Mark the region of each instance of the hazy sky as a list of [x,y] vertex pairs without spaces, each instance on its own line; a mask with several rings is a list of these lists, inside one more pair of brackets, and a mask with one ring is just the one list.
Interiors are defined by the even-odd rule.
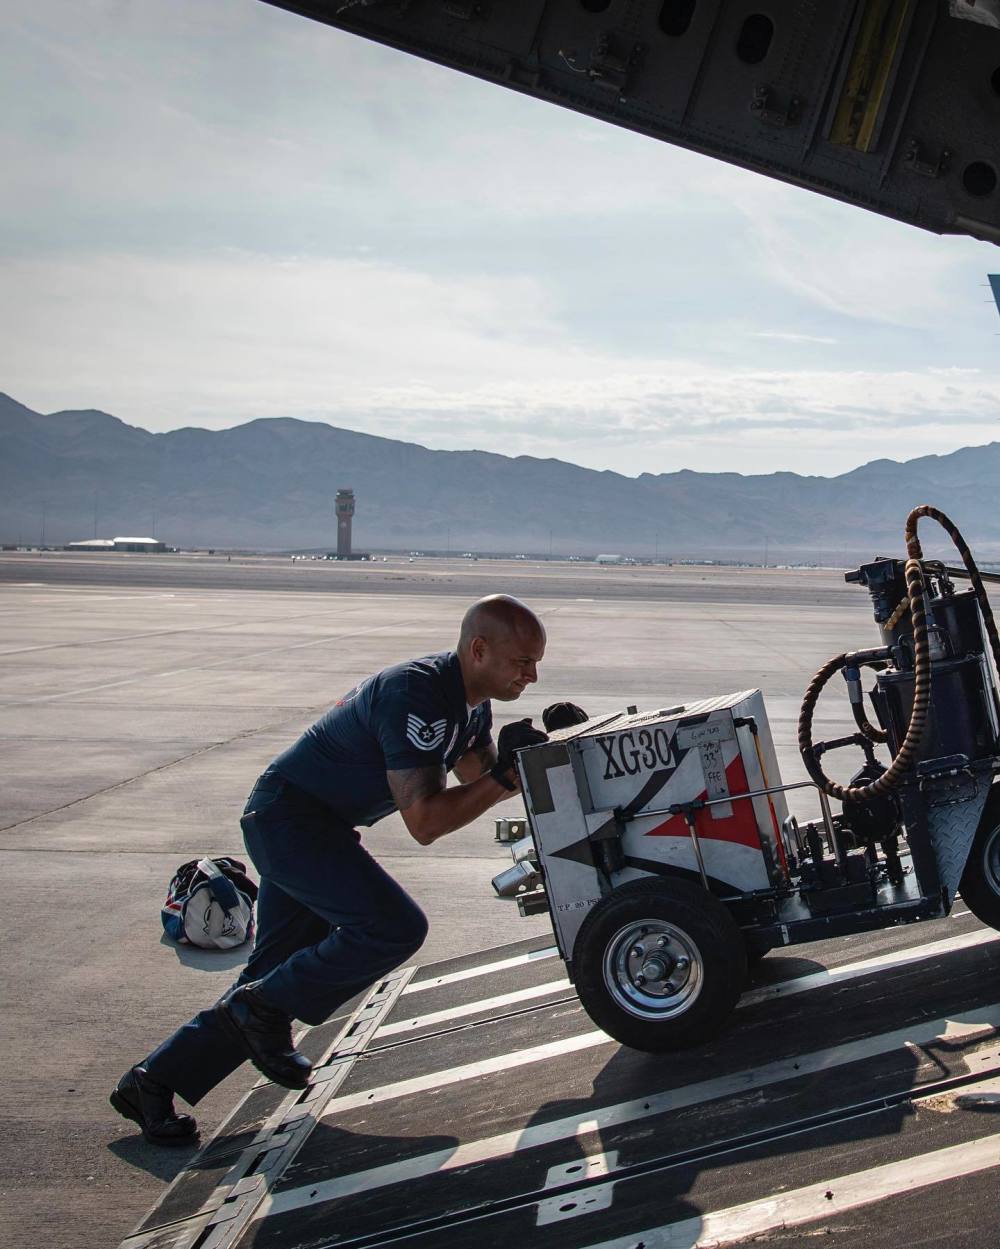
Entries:
[[418,61],[250,0],[10,0],[0,50],[0,389],[37,410],[98,407],[153,431],[188,425],[223,427],[261,416],[297,416],[441,447],[551,456],[631,474],[680,469],[836,474],[880,456],[902,459],[1000,439],[1000,324],[984,282],[1000,265],[1000,251],[988,244],[930,235]]

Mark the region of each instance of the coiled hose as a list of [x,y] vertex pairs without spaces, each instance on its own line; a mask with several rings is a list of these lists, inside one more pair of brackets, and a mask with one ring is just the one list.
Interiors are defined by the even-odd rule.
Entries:
[[[907,556],[904,573],[908,593],[891,617],[891,625],[897,623],[908,607],[912,615],[914,650],[914,690],[910,720],[904,739],[886,771],[871,784],[857,787],[842,786],[825,775],[815,754],[812,736],[813,713],[820,694],[832,675],[846,666],[849,654],[843,653],[831,659],[816,673],[804,696],[798,723],[798,744],[805,768],[810,777],[826,794],[839,800],[860,801],[884,794],[896,786],[914,763],[929,713],[931,685],[931,669],[926,619],[923,556],[917,532],[918,520],[927,517],[939,523],[949,535],[961,556],[975,591],[996,665],[1000,671],[1000,639],[983,582],[969,547],[953,522],[941,511],[927,504],[914,508],[907,518],[905,529]],[[865,735],[884,740],[882,732],[869,725]]]

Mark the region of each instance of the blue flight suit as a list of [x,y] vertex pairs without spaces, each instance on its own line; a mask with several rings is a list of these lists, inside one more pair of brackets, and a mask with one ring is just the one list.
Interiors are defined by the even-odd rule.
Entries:
[[[308,1024],[322,1023],[342,1004],[414,954],[426,937],[427,921],[419,907],[362,846],[355,825],[370,825],[396,809],[385,772],[438,765],[450,769],[467,752],[490,743],[492,716],[489,701],[469,709],[457,653],[445,652],[385,668],[345,695],[265,770],[249,796],[241,821],[247,850],[260,875],[256,938],[251,956],[236,985],[259,981],[265,1002]],[[210,1008],[198,1014],[163,1043],[142,1063],[150,1076],[194,1104],[246,1059]]]

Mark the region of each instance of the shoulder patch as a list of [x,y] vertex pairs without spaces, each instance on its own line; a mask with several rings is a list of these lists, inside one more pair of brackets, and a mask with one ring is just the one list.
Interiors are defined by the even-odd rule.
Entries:
[[411,744],[422,750],[435,750],[442,744],[447,728],[447,720],[444,719],[429,723],[422,720],[412,713],[408,713],[406,723],[406,735]]

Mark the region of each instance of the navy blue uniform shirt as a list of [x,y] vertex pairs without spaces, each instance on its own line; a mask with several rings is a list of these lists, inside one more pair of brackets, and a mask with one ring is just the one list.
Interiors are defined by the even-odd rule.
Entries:
[[272,764],[286,779],[327,805],[349,825],[370,825],[397,809],[389,788],[386,771],[444,765],[449,771],[466,752],[486,745],[491,739],[492,714],[489,700],[469,711],[457,652],[444,652],[390,666],[365,680],[337,702]]

